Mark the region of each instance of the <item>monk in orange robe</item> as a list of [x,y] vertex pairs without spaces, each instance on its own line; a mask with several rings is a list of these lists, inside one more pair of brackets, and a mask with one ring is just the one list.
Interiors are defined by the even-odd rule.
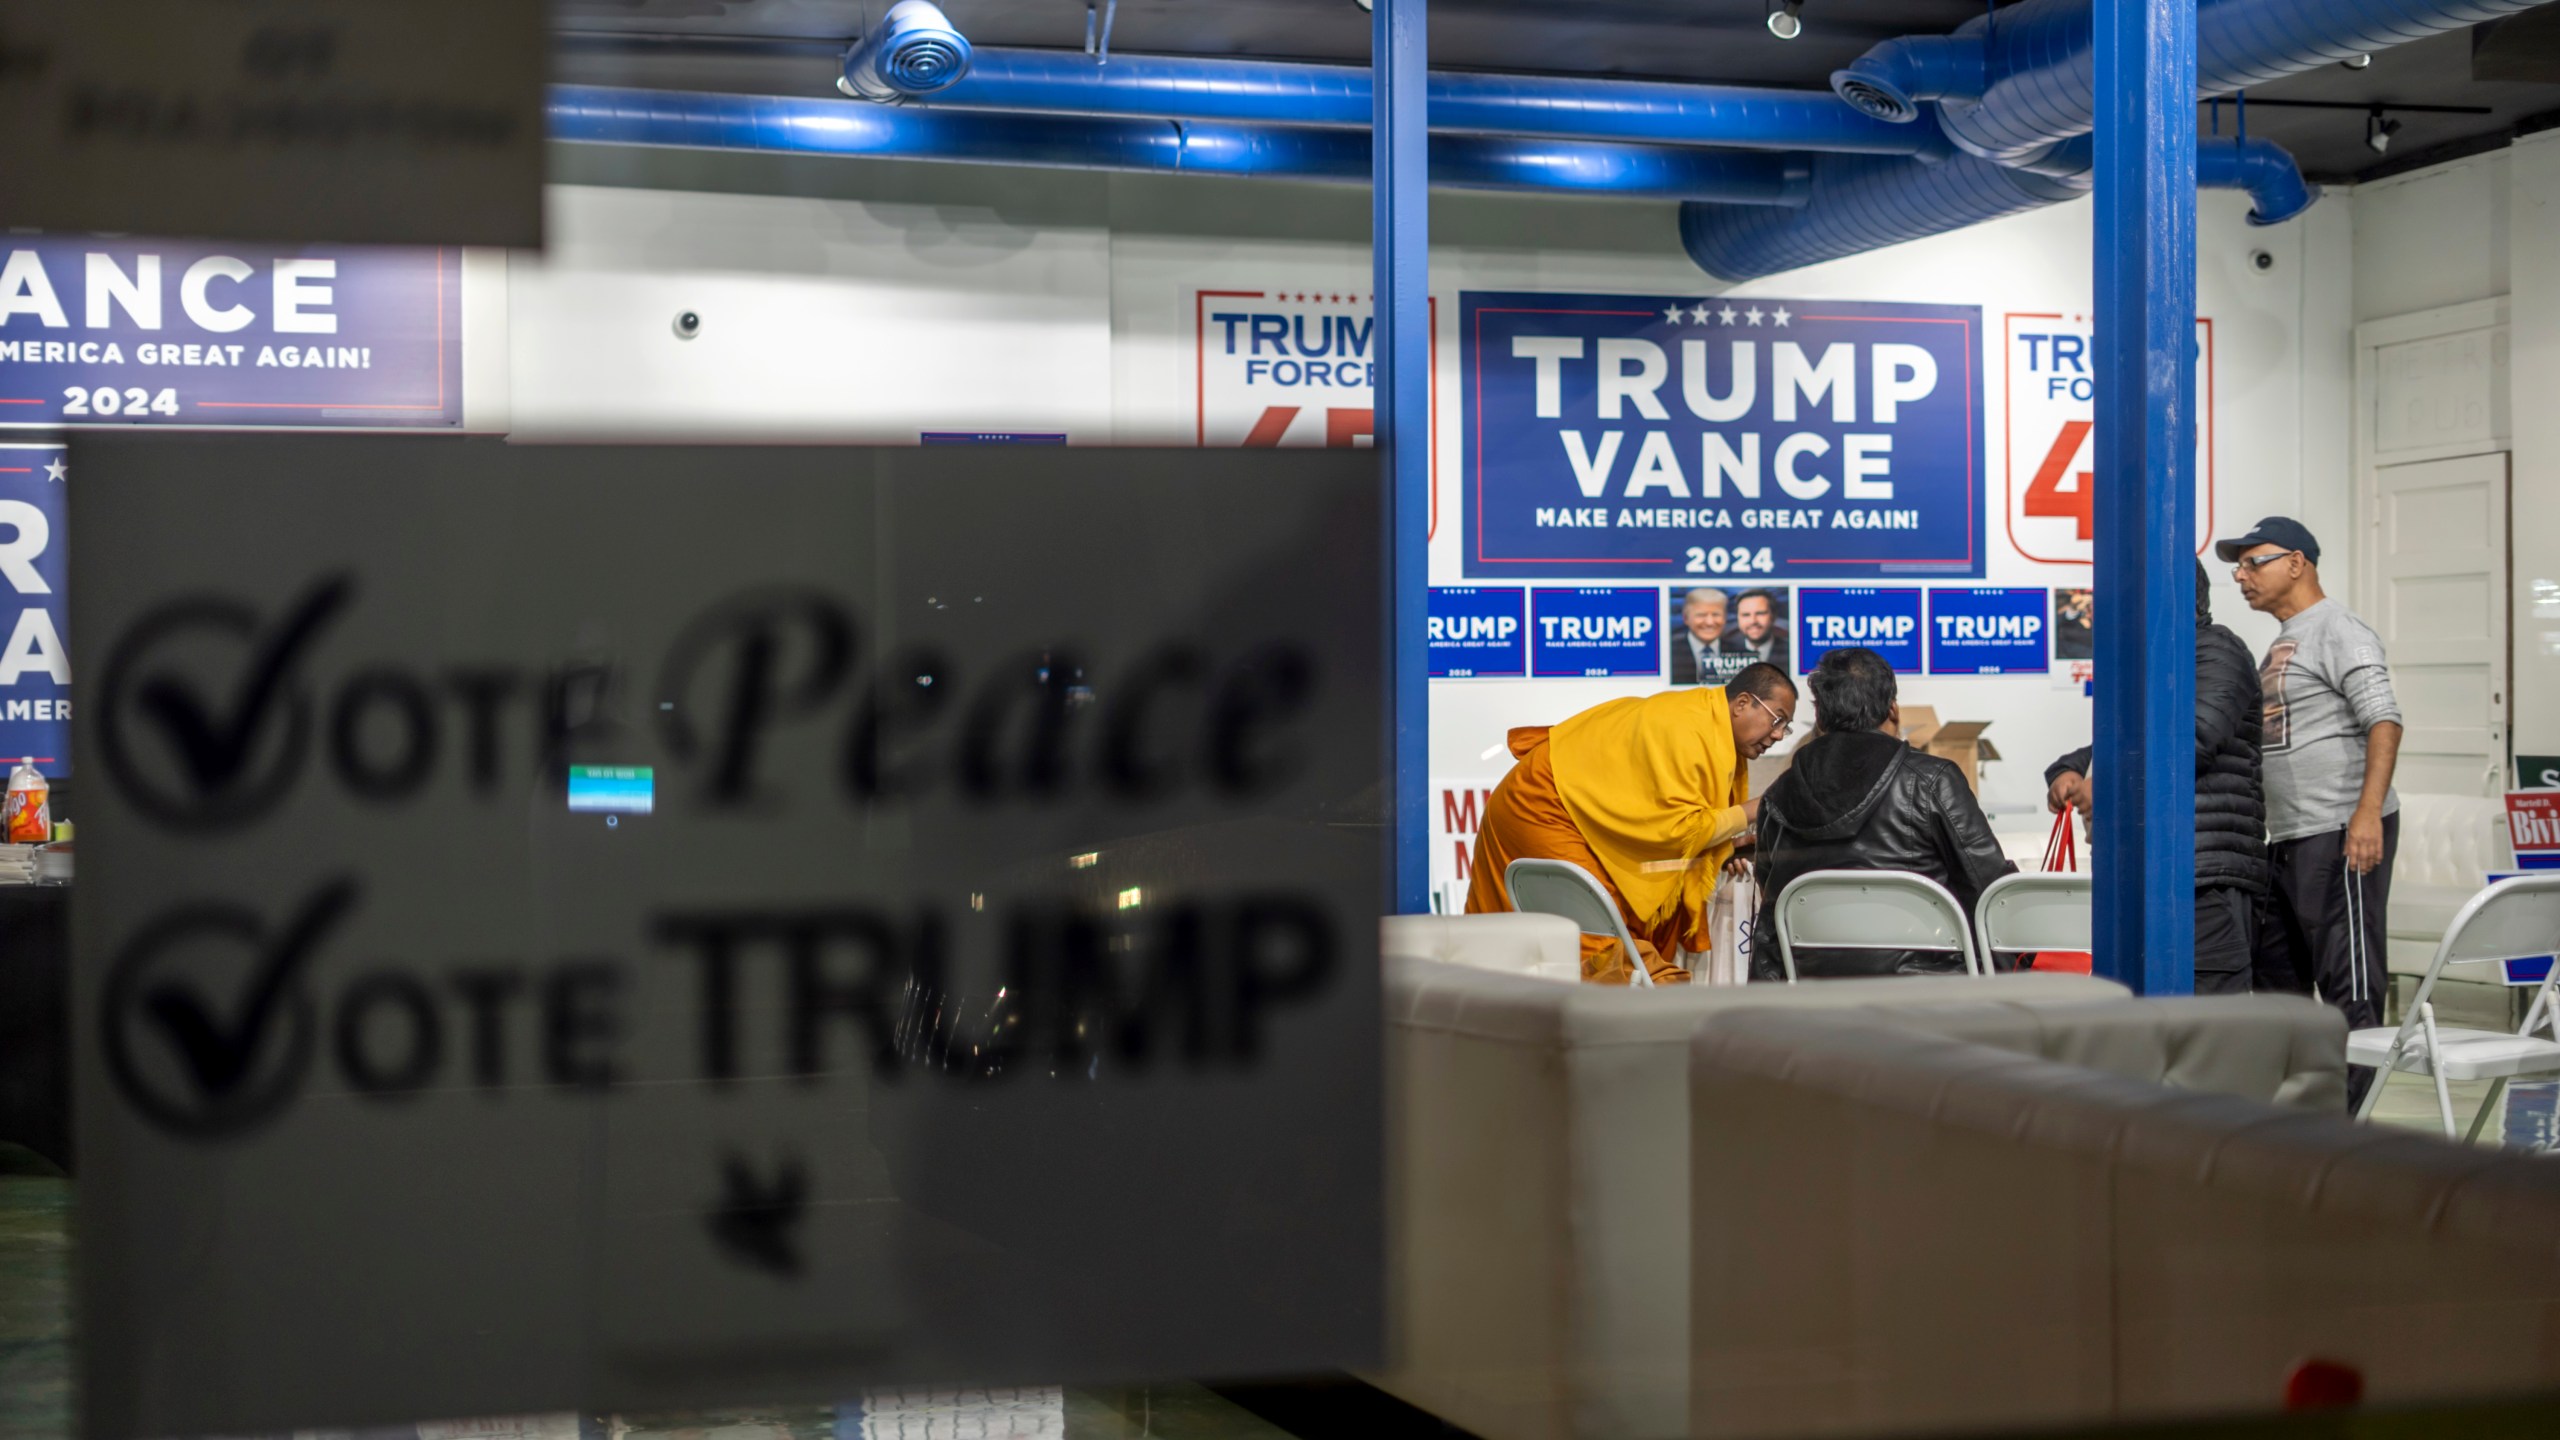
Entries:
[[1603,703],[1553,726],[1510,730],[1509,747],[1517,763],[1492,794],[1473,849],[1467,911],[1477,913],[1508,911],[1505,868],[1520,858],[1562,859],[1586,870],[1610,892],[1641,955],[1630,960],[1612,937],[1584,935],[1581,971],[1586,982],[1625,984],[1633,979],[1632,963],[1642,963],[1654,983],[1684,983],[1690,978],[1677,956],[1707,951],[1707,903],[1736,842],[1756,824],[1758,801],[1749,795],[1748,765],[1791,729],[1797,689],[1782,670],[1757,663],[1722,687],[1689,688]]

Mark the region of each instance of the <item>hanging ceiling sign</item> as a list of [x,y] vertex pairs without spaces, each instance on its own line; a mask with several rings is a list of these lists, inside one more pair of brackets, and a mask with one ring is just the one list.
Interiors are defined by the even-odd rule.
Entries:
[[0,167],[0,210],[14,224],[57,230],[220,237],[249,240],[540,246],[548,9],[518,0],[130,0],[0,0],[0,133],[10,136],[9,164]]
[[462,420],[461,251],[341,246],[276,250],[244,245],[66,238],[0,237],[0,425],[56,428],[100,425],[355,427],[458,427]]
[[[2011,313],[2004,315],[2005,530],[2011,545],[2022,557],[2039,563],[2080,567],[2092,564],[2095,472],[2093,322],[2087,314]],[[2215,534],[2215,361],[2213,320],[2197,318],[2195,500],[2197,552],[2201,556]]]
[[80,651],[101,700],[81,707],[83,868],[75,902],[84,1431],[103,1440],[367,1427],[424,1415],[591,1413],[817,1399],[949,1376],[1304,1373],[1379,1361],[1383,629],[1375,466],[1363,455],[1030,448],[549,447],[438,437],[76,435]]
[[1837,579],[1984,573],[1978,307],[1760,299],[1463,292],[1459,303],[1467,446],[1464,572],[1470,578],[1595,576]]

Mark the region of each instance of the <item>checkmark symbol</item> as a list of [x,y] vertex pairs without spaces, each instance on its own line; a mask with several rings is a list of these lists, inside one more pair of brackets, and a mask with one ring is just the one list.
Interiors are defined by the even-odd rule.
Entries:
[[322,938],[352,905],[357,887],[343,878],[319,890],[261,956],[227,1024],[219,1019],[196,987],[172,979],[155,985],[142,997],[142,1011],[166,1033],[205,1098],[216,1103],[236,1092],[252,1073],[279,1015]]
[[243,682],[226,708],[212,707],[180,681],[162,674],[144,683],[135,695],[136,708],[157,721],[201,794],[216,795],[230,788],[256,749],[284,695],[294,666],[321,630],[350,600],[353,586],[347,576],[335,576],[321,582],[293,608],[284,621],[253,654]]

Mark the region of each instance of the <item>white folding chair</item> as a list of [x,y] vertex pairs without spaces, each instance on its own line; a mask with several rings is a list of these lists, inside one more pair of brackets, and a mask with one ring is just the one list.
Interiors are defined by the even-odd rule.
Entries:
[[1789,984],[1798,981],[1795,948],[1944,951],[1960,953],[1968,973],[1987,974],[1961,906],[1945,888],[1924,876],[1908,872],[1871,870],[1822,870],[1800,875],[1783,889],[1774,908],[1778,947]]
[[2093,906],[2090,876],[2072,873],[2019,873],[2002,876],[1984,890],[1977,903],[1974,921],[1984,969],[1997,972],[1999,955],[2051,951],[2090,952],[2093,948]]
[[1630,985],[1649,988],[1654,984],[1642,957],[1609,892],[1588,871],[1567,861],[1523,858],[1512,861],[1505,871],[1505,882],[1515,911],[1559,915],[1574,921],[1583,932],[1617,940],[1632,969]]
[[2491,884],[2467,902],[2452,920],[2398,1027],[2361,1028],[2348,1036],[2348,1062],[2378,1069],[2359,1106],[2358,1119],[2370,1118],[2389,1076],[2400,1070],[2432,1077],[2446,1136],[2453,1139],[2456,1124],[2447,1081],[2489,1079],[2494,1083],[2464,1139],[2475,1140],[2511,1077],[2533,1074],[2560,1074],[2560,1038],[2543,1038],[2533,1032],[2553,1023],[2554,985],[2560,981],[2560,965],[2542,983],[2519,1031],[2512,1033],[2437,1025],[2430,996],[2446,967],[2532,957],[2560,952],[2560,874],[2526,876]]

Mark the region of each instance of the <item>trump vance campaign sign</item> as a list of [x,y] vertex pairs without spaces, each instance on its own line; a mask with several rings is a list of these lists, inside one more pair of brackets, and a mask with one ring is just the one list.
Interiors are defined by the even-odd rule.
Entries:
[[7,533],[0,541],[0,582],[14,602],[0,640],[0,764],[26,757],[57,778],[69,772],[72,711],[68,649],[65,518],[69,468],[63,445],[53,444],[0,444],[0,525]]
[[0,426],[134,425],[344,427],[455,427],[461,423],[460,250],[343,246],[282,249],[222,243],[11,237],[0,251]]
[[1459,302],[1468,502],[1463,571],[1468,578],[1737,576],[1837,581],[1896,576],[1980,577],[1984,568],[1979,307],[1856,302],[1462,292]]

